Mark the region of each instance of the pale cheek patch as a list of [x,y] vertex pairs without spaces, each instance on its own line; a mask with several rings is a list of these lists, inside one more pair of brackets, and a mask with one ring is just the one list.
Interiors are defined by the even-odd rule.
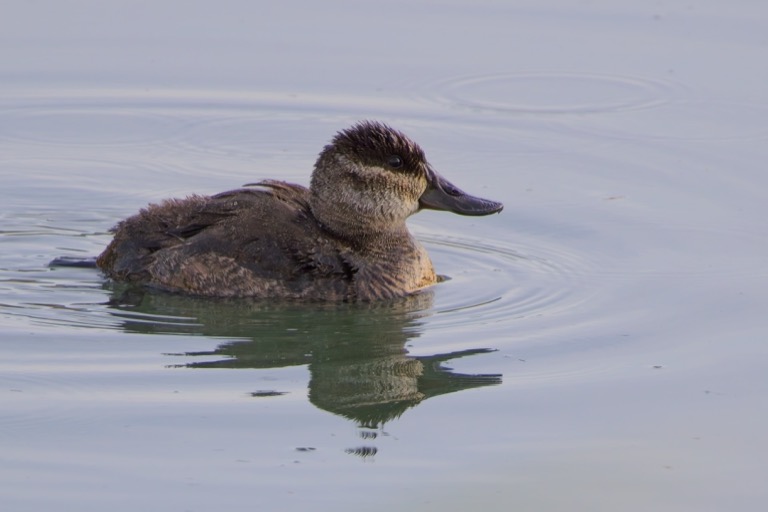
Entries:
[[426,186],[425,180],[401,174],[394,173],[387,169],[379,167],[355,167],[351,172],[355,177],[356,185],[344,195],[358,206],[358,211],[367,211],[380,217],[395,219],[404,219],[418,211],[418,201]]

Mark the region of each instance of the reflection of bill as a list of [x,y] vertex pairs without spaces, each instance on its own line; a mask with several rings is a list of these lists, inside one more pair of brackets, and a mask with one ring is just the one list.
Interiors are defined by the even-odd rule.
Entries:
[[[132,291],[115,297],[111,303],[125,330],[149,333],[197,333],[210,336],[231,338],[213,351],[184,353],[199,360],[182,365],[189,368],[273,368],[307,364],[310,370],[309,399],[316,407],[355,421],[360,427],[375,428],[402,415],[406,410],[433,396],[501,383],[501,375],[473,375],[454,373],[443,364],[448,360],[487,352],[491,349],[473,349],[419,357],[409,355],[404,345],[423,334],[426,319],[432,314],[433,293],[429,291],[387,303],[330,305],[326,304],[269,304],[242,300],[232,301],[215,301],[165,294],[155,294]],[[254,396],[280,395],[278,391],[255,391]]]

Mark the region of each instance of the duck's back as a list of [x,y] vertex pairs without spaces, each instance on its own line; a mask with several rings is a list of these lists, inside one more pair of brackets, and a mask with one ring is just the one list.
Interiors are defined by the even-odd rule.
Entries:
[[233,190],[213,196],[194,196],[181,200],[170,200],[150,206],[115,226],[114,239],[96,262],[107,275],[117,280],[138,283],[166,290],[214,297],[274,297],[335,300],[345,299],[350,295],[354,271],[345,256],[349,250],[344,243],[325,232],[314,219],[309,208],[309,191],[304,187],[277,181],[259,182],[262,188]]

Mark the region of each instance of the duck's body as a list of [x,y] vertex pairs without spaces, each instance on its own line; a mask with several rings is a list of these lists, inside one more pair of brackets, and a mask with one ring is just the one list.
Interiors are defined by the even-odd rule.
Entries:
[[484,215],[501,210],[501,204],[468,196],[437,175],[427,163],[420,148],[403,135],[383,125],[368,122],[339,133],[320,155],[309,188],[273,180],[257,183],[258,188],[245,188],[210,196],[194,196],[150,206],[115,226],[115,238],[96,262],[109,277],[174,292],[213,297],[242,297],[345,301],[386,299],[406,295],[437,282],[435,272],[426,251],[408,232],[404,219],[421,208],[444,209],[467,215]]
[[149,207],[118,225],[114,241],[98,259],[98,265],[116,280],[142,283],[165,290],[204,296],[227,297],[274,297],[314,300],[369,300],[399,296],[435,283],[436,277],[427,253],[405,229],[399,233],[358,246],[323,229],[309,209],[309,188],[281,182],[263,182],[263,189],[239,189],[209,197],[195,196],[182,200],[170,200]]

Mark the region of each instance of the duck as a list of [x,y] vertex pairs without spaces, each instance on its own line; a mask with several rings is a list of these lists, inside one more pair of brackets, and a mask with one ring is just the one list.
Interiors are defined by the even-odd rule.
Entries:
[[422,148],[401,132],[381,122],[366,120],[339,131],[318,155],[308,187],[270,178],[214,195],[197,195],[150,204],[112,228],[113,238],[95,263],[109,279],[167,292],[205,297],[357,302],[386,300],[415,294],[439,281],[427,252],[407,228],[405,219],[425,208],[470,216],[484,216],[502,211],[502,203],[469,195],[438,174],[427,160]]

